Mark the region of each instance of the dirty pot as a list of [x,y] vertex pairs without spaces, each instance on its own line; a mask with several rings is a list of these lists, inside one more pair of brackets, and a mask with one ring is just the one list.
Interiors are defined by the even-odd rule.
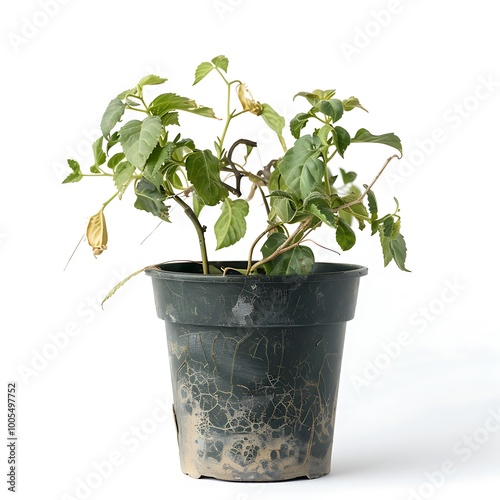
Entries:
[[[301,477],[316,478],[330,473],[336,405],[346,322],[354,317],[360,277],[367,274],[367,267],[355,265],[317,263],[312,274],[304,276],[226,275],[202,275],[199,263],[167,263],[148,269],[145,273],[152,277],[157,313],[166,325],[181,468],[184,473],[196,478],[204,476],[233,481],[276,481]],[[212,264],[219,267],[246,268],[246,262],[221,262]]]

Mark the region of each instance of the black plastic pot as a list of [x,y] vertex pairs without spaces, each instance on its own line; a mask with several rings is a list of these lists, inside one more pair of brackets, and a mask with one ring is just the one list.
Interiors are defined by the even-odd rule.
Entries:
[[[182,472],[196,478],[205,476],[234,481],[276,481],[300,477],[317,478],[330,472],[336,405],[346,322],[354,317],[360,277],[367,274],[367,267],[341,264],[316,264],[313,274],[305,276],[283,276],[203,275],[197,263],[167,263],[145,271],[153,280],[157,314],[166,324],[177,431]],[[238,268],[246,268],[246,262],[224,262],[216,265]]]

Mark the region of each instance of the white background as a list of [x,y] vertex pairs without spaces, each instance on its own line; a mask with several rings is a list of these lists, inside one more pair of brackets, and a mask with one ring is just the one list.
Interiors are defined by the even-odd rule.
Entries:
[[[498,322],[498,247],[496,243],[498,199],[500,82],[498,17],[489,0],[471,2],[390,0],[346,2],[315,0],[300,2],[249,0],[136,1],[46,1],[44,15],[43,1],[25,0],[5,5],[1,22],[1,122],[0,241],[2,391],[10,379],[18,381],[18,499],[116,498],[168,498],[179,485],[184,496],[222,499],[296,498],[323,493],[334,499],[497,498],[500,492],[500,424],[492,418],[500,413],[500,346]],[[366,264],[371,271],[362,281],[356,319],[348,325],[331,475],[317,480],[254,485],[190,479],[179,470],[174,426],[170,412],[171,396],[166,340],[162,323],[156,318],[149,278],[138,276],[102,310],[94,306],[117,280],[146,265],[176,258],[197,258],[196,240],[187,224],[163,225],[141,246],[140,242],[157,226],[153,216],[133,210],[131,197],[110,205],[108,214],[109,250],[95,260],[84,243],[64,273],[65,264],[85,229],[87,220],[113,192],[113,187],[95,178],[75,185],[61,185],[66,157],[73,157],[90,166],[89,138],[95,139],[102,113],[110,99],[151,72],[170,78],[168,89],[222,109],[202,92],[215,86],[214,81],[191,88],[195,66],[222,53],[230,59],[230,75],[248,82],[255,98],[290,116],[296,109],[290,100],[297,91],[336,87],[341,99],[355,94],[371,114],[353,111],[350,127],[364,126],[374,133],[396,131],[404,143],[405,157],[375,189],[390,211],[392,195],[400,200],[411,274],[383,265],[377,241],[364,234],[356,248],[339,257],[321,250],[317,258]],[[389,153],[383,146],[368,147],[345,157],[369,182]],[[259,140],[263,163],[274,153],[260,121],[248,125],[248,135]],[[245,259],[246,247],[238,245],[221,255]],[[202,129],[200,142],[207,141],[220,131]],[[2,447],[0,470],[6,471],[7,448]],[[322,242],[335,246],[332,236],[321,233]],[[7,433],[4,406],[0,434]],[[67,339],[59,350],[53,339]],[[395,345],[399,337],[408,340],[403,347]],[[138,428],[142,441],[132,436]]]

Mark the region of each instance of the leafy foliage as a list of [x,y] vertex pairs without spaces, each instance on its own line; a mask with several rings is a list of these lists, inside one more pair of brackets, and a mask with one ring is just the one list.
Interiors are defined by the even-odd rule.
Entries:
[[[70,171],[63,183],[75,183],[90,175],[111,179],[116,191],[90,219],[86,234],[96,256],[106,249],[108,237],[104,209],[114,198],[121,199],[129,187],[135,196],[134,207],[170,223],[170,204],[175,203],[181,207],[196,231],[199,239],[204,272],[210,272],[205,239],[206,228],[202,223],[206,207],[220,206],[221,212],[213,226],[217,250],[233,245],[245,237],[250,209],[249,201],[257,192],[266,211],[262,232],[251,245],[247,274],[263,270],[268,274],[307,274],[313,270],[314,254],[307,244],[311,233],[324,224],[334,232],[340,250],[347,251],[357,243],[356,232],[368,228],[380,241],[384,265],[393,261],[402,270],[406,271],[407,247],[402,235],[399,202],[392,213],[381,216],[373,185],[391,159],[402,156],[401,140],[393,133],[373,134],[363,127],[352,133],[339,124],[345,113],[366,111],[357,97],[352,96],[341,100],[333,89],[300,91],[293,97],[305,107],[286,125],[285,119],[270,105],[255,100],[245,83],[228,79],[229,60],[221,54],[198,65],[194,74],[194,86],[208,78],[219,78],[223,84],[223,95],[227,96],[226,116],[219,120],[214,110],[176,92],[158,92],[149,101],[145,96],[167,83],[167,78],[147,74],[133,87],[120,93],[108,103],[100,122],[102,135],[92,144],[93,162],[85,175],[77,161],[68,159]],[[248,139],[240,139],[228,148],[225,143],[228,131],[240,115],[251,113],[274,133],[283,150],[282,157],[274,159],[266,166],[249,167],[251,154],[258,144]],[[351,148],[361,143],[384,145],[399,153],[390,157],[371,183],[357,186],[358,173],[339,166],[337,160],[346,158]],[[197,146],[191,137],[196,135],[197,125],[190,131],[182,124],[184,112],[196,115],[203,129],[211,124],[219,129],[212,149]],[[253,252],[261,239],[261,260],[253,263]],[[237,160],[236,147],[246,146],[246,155]],[[289,131],[294,142],[287,148],[285,137]],[[240,106],[234,109],[233,96]]]

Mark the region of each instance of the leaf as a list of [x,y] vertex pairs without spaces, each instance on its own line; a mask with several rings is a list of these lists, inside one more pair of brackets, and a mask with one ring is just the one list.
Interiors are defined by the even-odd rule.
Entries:
[[346,251],[353,247],[356,241],[356,237],[354,232],[352,229],[343,219],[339,218],[336,233],[336,238],[337,242],[342,250]]
[[171,159],[173,151],[175,151],[177,145],[172,142],[168,142],[164,147],[157,145],[147,160],[144,169],[145,173],[152,178],[156,177],[157,174],[161,172],[163,166],[166,161]]
[[348,172],[341,168],[339,168],[339,170],[341,174],[342,180],[345,185],[352,183],[356,179],[357,175],[356,173],[352,171]]
[[318,200],[307,204],[306,210],[317,217],[323,222],[332,227],[337,227],[338,218],[333,209],[326,203]]
[[137,86],[141,88],[147,85],[156,85],[165,83],[167,80],[167,78],[163,78],[153,74],[144,77],[140,80]]
[[148,158],[159,141],[163,128],[160,118],[156,116],[149,116],[142,122],[138,120],[132,120],[125,124],[120,130],[120,141],[124,152],[128,161],[138,169],[142,170]]
[[328,100],[321,100],[316,103],[314,107],[319,111],[327,116],[331,117],[333,122],[337,121],[342,117],[344,110],[342,103],[339,99],[330,99]]
[[206,205],[212,206],[216,205],[219,201],[227,197],[228,193],[227,189],[223,186],[220,179],[219,166],[219,160],[208,150],[201,151],[197,150],[187,157],[186,164],[186,168],[189,181],[192,183],[198,194],[203,200]]
[[229,62],[227,57],[223,55],[219,55],[212,59],[212,63],[217,67],[221,69],[225,72],[227,72]]
[[91,168],[91,171],[95,173],[99,173],[100,171],[98,167],[103,164],[104,164],[106,160],[106,156],[103,150],[102,146],[103,140],[102,136],[94,142],[92,146],[93,153],[94,157],[94,164]]
[[174,93],[166,93],[158,96],[150,103],[149,109],[152,114],[161,117],[170,112],[175,110],[179,110],[193,113],[209,117],[215,117],[215,114],[211,108],[198,106],[194,100],[180,96]]
[[407,249],[405,241],[403,235],[399,233],[395,239],[391,239],[389,243],[389,247],[393,258],[397,265],[401,270],[409,272],[409,270],[405,268],[405,264],[407,253]]
[[116,99],[111,100],[106,109],[102,117],[100,126],[102,133],[104,137],[108,138],[111,131],[116,125],[121,118],[125,110],[125,104],[118,98],[114,98]]
[[71,183],[80,181],[83,177],[79,163],[75,160],[71,159],[67,159],[68,164],[72,171],[63,181],[63,184],[67,183]]
[[134,206],[135,208],[149,212],[163,220],[163,221],[170,222],[169,215],[169,207],[162,202],[166,199],[166,195],[159,190],[154,184],[145,179],[141,179],[137,184],[135,188],[135,192],[137,196]]
[[109,154],[109,151],[112,147],[120,142],[120,138],[119,133],[120,132],[116,131],[107,139],[107,142],[106,153]]
[[321,140],[317,137],[306,135],[296,140],[295,145],[287,151],[279,164],[278,168],[290,190],[297,199],[305,199],[309,193],[321,186],[324,173],[324,164],[318,157],[320,153],[321,144]]
[[119,152],[112,156],[108,161],[107,166],[112,170],[114,170],[117,165],[125,158],[125,154],[123,152]]
[[282,132],[285,125],[285,119],[280,115],[269,105],[264,103],[262,106],[262,111],[261,115],[264,120],[269,127],[276,133],[282,144],[284,143]]
[[394,218],[391,216],[384,220],[382,229],[384,236],[391,238],[394,226]]
[[309,113],[298,113],[290,122],[290,130],[294,138],[297,139],[300,137],[300,133],[302,129],[306,126],[308,121],[311,116]]
[[309,92],[298,92],[293,98],[294,101],[297,96],[300,96],[306,98],[311,105],[314,107],[321,97],[318,94]]
[[[376,220],[378,216],[378,206],[377,202],[376,197],[373,191],[370,188],[367,193],[368,202],[368,206],[372,219],[372,220]],[[369,186],[365,184],[363,186],[366,190]]]
[[195,85],[198,83],[210,73],[215,67],[211,62],[202,62],[197,68],[195,72],[195,79],[193,85]]
[[377,143],[387,145],[392,147],[398,150],[402,155],[402,148],[401,141],[398,136],[392,133],[388,133],[380,135],[373,135],[368,131],[363,128],[358,130],[354,138],[352,138],[351,142],[364,143]]
[[166,127],[170,125],[179,125],[179,113],[177,112],[167,112],[161,117],[162,123],[163,126]]
[[[314,255],[312,251],[309,247],[298,245],[292,249],[279,255],[272,260],[263,265],[267,275],[284,275],[286,274],[303,275],[311,273],[314,262]],[[263,246],[261,250],[264,258],[271,256],[287,238],[285,234],[277,232],[270,235]]]
[[92,247],[94,256],[100,255],[103,251],[107,249],[108,236],[105,218],[104,215],[104,206],[99,212],[91,217],[88,224],[86,234],[88,244]]
[[205,205],[205,204],[198,194],[195,191],[193,194],[193,210],[197,218],[200,215],[201,211]]
[[390,238],[388,238],[384,236],[382,231],[380,230],[379,229],[379,233],[382,249],[384,261],[384,267],[385,267],[392,261],[393,257],[390,246]]
[[355,109],[355,108],[359,108],[367,112],[368,112],[360,103],[358,99],[352,96],[342,101],[343,106],[345,111],[349,111]]
[[113,179],[116,186],[121,196],[122,195],[135,172],[135,167],[127,161],[123,161],[119,164],[118,164],[114,171]]
[[221,206],[222,212],[214,226],[217,243],[216,250],[233,245],[245,235],[246,231],[246,223],[245,218],[249,212],[249,205],[245,200],[241,199],[233,200],[226,198]]
[[335,145],[340,156],[344,159],[344,154],[347,148],[351,144],[351,139],[349,133],[343,127],[337,126],[332,129],[333,134],[332,134]]
[[102,301],[101,303],[101,307],[103,307],[104,303],[108,300],[127,282],[132,278],[145,271],[149,266],[146,267],[141,269],[137,271],[136,271],[121,281],[111,289]]

